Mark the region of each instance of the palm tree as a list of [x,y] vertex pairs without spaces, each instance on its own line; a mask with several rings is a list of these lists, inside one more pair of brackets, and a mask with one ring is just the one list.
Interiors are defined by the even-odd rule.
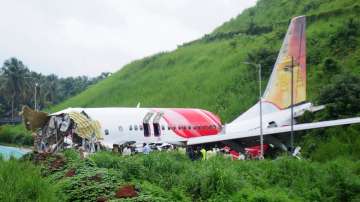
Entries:
[[5,78],[5,82],[3,83],[2,88],[5,92],[6,97],[5,97],[11,104],[11,115],[13,120],[14,118],[15,113],[14,112],[16,107],[19,107],[19,104],[24,101],[24,99],[26,96],[28,88],[27,87],[27,82],[25,78],[29,72],[28,68],[19,60],[15,58],[9,58],[11,59],[5,61],[3,66],[2,69],[2,74]]

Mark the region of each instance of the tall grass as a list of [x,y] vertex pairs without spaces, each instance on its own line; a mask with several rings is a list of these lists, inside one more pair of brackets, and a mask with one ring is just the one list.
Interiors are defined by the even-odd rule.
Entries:
[[41,201],[45,202],[54,201],[61,201],[61,194],[56,194],[57,189],[54,184],[46,179],[42,178],[40,174],[40,169],[36,167],[30,162],[22,162],[13,159],[6,161],[0,160],[0,201],[12,202],[27,201]]
[[[191,199],[200,201],[204,200],[215,201],[324,201],[348,201],[360,199],[360,180],[359,173],[360,165],[358,161],[354,162],[348,160],[342,159],[330,161],[322,164],[305,160],[300,160],[284,157],[271,161],[267,160],[263,161],[233,161],[219,157],[214,158],[207,161],[198,161],[192,162],[182,155],[177,153],[152,153],[149,155],[140,155],[129,157],[125,157],[114,155],[110,153],[103,152],[91,156],[91,158],[97,166],[111,170],[120,173],[119,177],[126,181],[139,182],[141,188],[142,182],[147,182],[156,187],[157,192],[162,189],[169,193],[168,197],[174,197],[175,193],[181,193],[181,200]],[[145,187],[150,188],[147,183]],[[109,159],[111,163],[107,163]]]
[[[64,152],[65,164],[56,170],[51,169],[51,164],[56,158],[49,157],[39,169],[30,162],[16,160],[0,161],[0,201],[95,201],[102,197],[111,200],[115,200],[115,193],[122,185],[133,184],[139,192],[139,196],[125,201],[272,201],[355,201],[360,199],[360,162],[343,159],[332,160],[325,163],[314,162],[286,157],[281,157],[275,160],[253,161],[231,161],[220,156],[204,161],[192,161],[182,154],[174,152],[153,152],[148,155],[122,156],[108,152],[102,152],[91,155],[90,158],[82,160],[74,150],[69,150]],[[67,175],[71,170],[75,175]],[[40,170],[44,177],[40,177]]]

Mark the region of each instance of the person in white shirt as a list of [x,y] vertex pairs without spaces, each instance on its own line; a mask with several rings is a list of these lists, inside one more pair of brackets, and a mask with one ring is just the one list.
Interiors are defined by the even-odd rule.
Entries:
[[127,156],[131,155],[131,150],[128,146],[124,146],[126,147],[124,148],[122,154],[123,156]]
[[148,144],[144,143],[143,146],[143,153],[145,154],[149,154],[151,151],[151,149]]

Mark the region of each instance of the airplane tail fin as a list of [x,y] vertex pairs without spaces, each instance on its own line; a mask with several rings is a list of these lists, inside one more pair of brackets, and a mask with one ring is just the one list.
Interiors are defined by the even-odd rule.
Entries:
[[291,70],[293,70],[293,101],[294,105],[304,102],[306,99],[306,44],[305,31],[306,21],[305,16],[300,16],[292,19],[288,29],[277,59],[270,78],[263,96],[263,101],[271,103],[281,110],[291,106]]

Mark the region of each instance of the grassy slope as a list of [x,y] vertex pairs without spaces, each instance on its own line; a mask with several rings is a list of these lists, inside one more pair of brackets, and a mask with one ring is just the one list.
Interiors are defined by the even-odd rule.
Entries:
[[50,181],[47,179],[42,178],[40,171],[40,167],[37,167],[32,164],[32,162],[22,162],[18,160],[10,159],[12,160],[5,161],[0,157],[0,201],[14,202],[17,201],[34,201],[43,202],[62,201],[62,193],[55,193],[59,190],[54,186],[54,182]]
[[[159,106],[164,107],[198,107],[207,109],[219,114],[225,122],[229,122],[256,102],[256,75],[254,70],[241,62],[248,60],[248,54],[264,49],[269,50],[273,62],[267,65],[265,71],[269,72],[274,61],[291,17],[302,14],[307,14],[309,23],[307,29],[308,44],[308,85],[309,99],[314,101],[321,87],[328,82],[325,76],[321,78],[317,73],[322,71],[322,62],[325,57],[331,56],[339,60],[342,65],[342,71],[349,71],[359,75],[360,71],[356,68],[359,64],[359,56],[360,50],[356,49],[342,54],[338,54],[328,46],[330,36],[337,32],[350,18],[358,18],[359,7],[354,7],[356,0],[343,0],[332,1],[322,0],[314,4],[312,0],[302,1],[284,1],[280,0],[272,1],[262,0],[253,8],[247,10],[236,18],[219,27],[211,34],[201,39],[182,46],[172,52],[159,54],[130,63],[107,79],[76,96],[53,108],[53,111],[69,107],[135,106],[140,101],[143,107]],[[261,34],[246,34],[246,30],[249,26],[250,18],[257,27],[270,27],[272,31]],[[231,36],[227,33],[237,33]],[[330,12],[337,9],[341,9],[334,12]]]

